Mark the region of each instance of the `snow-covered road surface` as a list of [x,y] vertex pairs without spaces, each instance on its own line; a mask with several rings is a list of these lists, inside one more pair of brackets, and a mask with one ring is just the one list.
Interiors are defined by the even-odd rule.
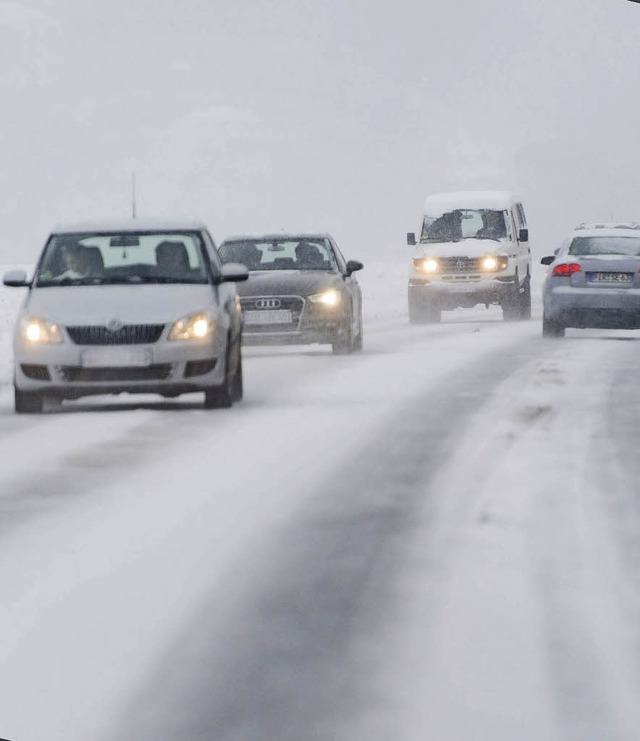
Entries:
[[244,401],[232,410],[203,411],[197,396],[168,403],[150,399],[89,399],[39,417],[17,417],[12,411],[7,333],[15,300],[1,293],[0,416],[0,735],[15,741],[94,741],[172,739],[231,741],[410,741],[635,740],[640,726],[640,636],[638,574],[638,390],[633,381],[640,357],[640,333],[568,332],[565,341],[542,340],[539,314],[529,323],[503,323],[499,309],[446,313],[440,326],[409,327],[404,306],[404,270],[394,264],[364,268],[362,280],[365,304],[365,352],[336,358],[326,348],[246,349]]

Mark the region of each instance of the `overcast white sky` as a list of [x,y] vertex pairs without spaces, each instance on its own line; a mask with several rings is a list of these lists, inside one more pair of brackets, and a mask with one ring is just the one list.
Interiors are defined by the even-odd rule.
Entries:
[[131,171],[137,171],[139,215],[178,214],[203,218],[218,241],[231,233],[291,229],[319,229],[332,231],[349,257],[365,259],[395,251],[405,254],[404,233],[418,227],[422,202],[429,192],[480,187],[516,189],[525,200],[536,254],[547,254],[578,220],[640,218],[637,83],[640,71],[640,5],[623,0],[531,0],[457,0],[226,0],[34,0],[30,2],[0,2],[0,176],[1,262],[34,258],[52,224],[66,219],[129,215]]

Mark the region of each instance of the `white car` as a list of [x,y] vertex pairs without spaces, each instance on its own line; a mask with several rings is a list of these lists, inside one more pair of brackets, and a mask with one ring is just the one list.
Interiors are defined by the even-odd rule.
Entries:
[[439,322],[442,310],[473,307],[479,304],[499,304],[505,320],[529,319],[531,315],[531,255],[528,231],[523,204],[508,191],[462,191],[429,195],[424,205],[420,237],[417,245],[415,233],[407,233],[407,243],[417,248],[411,264],[408,285],[408,312],[411,323]]
[[15,410],[19,413],[41,413],[45,399],[74,399],[89,395],[122,393],[157,393],[168,398],[191,392],[204,392],[205,408],[227,407],[242,397],[242,321],[235,282],[248,279],[248,271],[241,265],[222,265],[213,240],[204,224],[196,221],[132,219],[118,222],[92,222],[57,226],[49,236],[31,280],[20,269],[4,274],[4,285],[29,288],[18,315],[14,336],[14,366]]

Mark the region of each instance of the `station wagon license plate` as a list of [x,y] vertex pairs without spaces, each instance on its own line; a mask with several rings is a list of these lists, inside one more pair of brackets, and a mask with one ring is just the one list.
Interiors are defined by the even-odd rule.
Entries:
[[244,311],[244,323],[250,325],[281,324],[291,323],[293,319],[291,310],[285,309],[278,310]]
[[148,367],[152,363],[151,351],[147,349],[127,347],[107,347],[88,350],[81,352],[81,367],[92,368],[119,367]]
[[596,272],[590,274],[590,281],[595,283],[624,284],[631,283],[634,275],[630,273],[608,272]]

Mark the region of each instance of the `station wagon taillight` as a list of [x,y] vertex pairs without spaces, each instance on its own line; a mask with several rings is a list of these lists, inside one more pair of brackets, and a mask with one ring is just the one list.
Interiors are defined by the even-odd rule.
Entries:
[[552,276],[565,277],[569,277],[573,274],[581,271],[581,266],[577,263],[563,263],[554,267],[552,272]]

